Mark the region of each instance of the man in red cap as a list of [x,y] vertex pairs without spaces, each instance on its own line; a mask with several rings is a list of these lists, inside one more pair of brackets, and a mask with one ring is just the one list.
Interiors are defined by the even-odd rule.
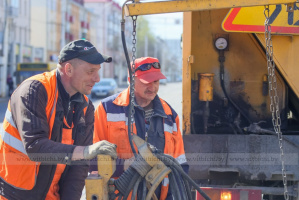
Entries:
[[[186,160],[182,138],[179,126],[179,119],[177,114],[171,106],[157,95],[159,88],[159,79],[167,79],[161,72],[161,67],[158,59],[150,57],[143,57],[135,60],[135,103],[138,104],[134,106],[135,114],[134,112],[133,132],[137,135],[166,154],[173,156],[183,167],[186,172],[188,167]],[[129,94],[129,87],[120,93],[103,99],[100,104],[96,109],[95,114],[94,137],[94,143],[102,140],[106,140],[117,145],[118,158],[124,160],[124,162],[118,162],[117,170],[115,175],[118,176],[126,169],[129,159],[134,156],[132,152],[128,136]],[[156,194],[159,199],[167,199],[172,196],[168,191],[168,178],[165,178],[156,191]]]

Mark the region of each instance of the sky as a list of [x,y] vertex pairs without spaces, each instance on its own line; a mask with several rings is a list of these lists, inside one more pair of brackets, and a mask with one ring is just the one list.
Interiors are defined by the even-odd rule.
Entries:
[[[181,12],[179,13],[168,13],[164,14],[144,15],[144,17],[149,21],[149,25],[152,30],[152,34],[153,33],[163,39],[178,39],[180,40],[182,32],[183,32],[183,13]],[[125,1],[123,0],[113,0],[116,1],[121,7]],[[146,1],[142,1],[145,2],[151,2],[156,0],[148,0]]]

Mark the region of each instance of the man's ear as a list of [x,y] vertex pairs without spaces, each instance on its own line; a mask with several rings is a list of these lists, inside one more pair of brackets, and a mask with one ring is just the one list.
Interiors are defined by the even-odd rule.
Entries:
[[66,63],[65,66],[65,74],[69,77],[71,77],[73,73],[73,67],[70,63]]

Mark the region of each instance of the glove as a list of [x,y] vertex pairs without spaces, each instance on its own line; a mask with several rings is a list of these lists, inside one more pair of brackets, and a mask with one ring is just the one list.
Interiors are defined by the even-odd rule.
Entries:
[[104,140],[103,140],[96,143],[85,147],[83,153],[84,159],[91,159],[97,156],[98,154],[109,155],[114,159],[118,158],[117,157],[116,149],[116,145]]

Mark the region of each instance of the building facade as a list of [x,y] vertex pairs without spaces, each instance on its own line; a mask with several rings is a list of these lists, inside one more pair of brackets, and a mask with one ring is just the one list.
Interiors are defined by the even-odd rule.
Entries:
[[[100,78],[115,78],[118,84],[125,84],[127,75],[127,66],[126,62],[122,43],[121,38],[121,25],[122,13],[121,6],[113,0],[85,0],[84,3],[86,8],[87,8],[96,15],[97,21],[95,25],[96,33],[96,46],[102,53],[113,57],[112,63],[104,64],[100,72]],[[132,22],[131,18],[126,18],[125,29],[126,43],[131,59],[132,39]]]
[[[32,15],[31,19],[32,23],[31,30],[32,28],[31,35],[32,44],[36,46],[41,46],[46,50],[45,52],[46,62],[57,62],[59,53],[63,46],[73,40],[80,39],[86,39],[94,43],[96,39],[96,33],[93,25],[96,20],[95,15],[85,8],[83,0],[32,0]],[[43,35],[40,37],[38,36]]]
[[[15,84],[15,78],[14,75],[16,71],[17,63],[22,62],[30,62],[36,58],[39,59],[43,59],[42,55],[43,49],[39,48],[33,48],[31,45],[30,38],[31,26],[30,28],[31,19],[30,21],[31,7],[31,0],[0,0],[0,97],[6,97],[8,93],[6,82],[7,76],[12,75]],[[16,86],[14,83],[14,88]]]

